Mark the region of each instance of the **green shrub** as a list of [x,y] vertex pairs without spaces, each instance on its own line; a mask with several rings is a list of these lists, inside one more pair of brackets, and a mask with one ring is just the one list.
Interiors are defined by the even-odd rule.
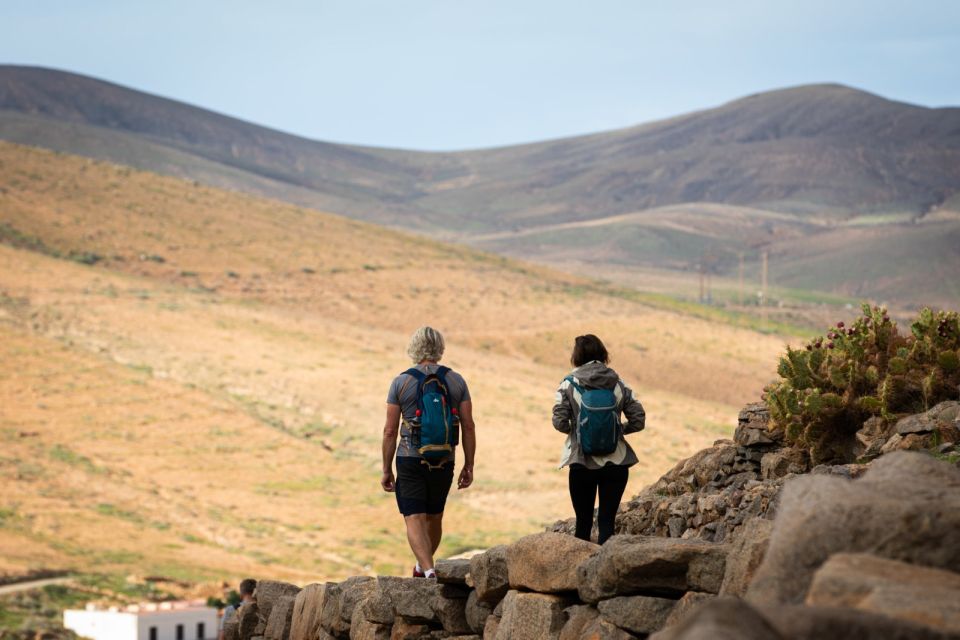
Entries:
[[774,428],[783,430],[786,443],[808,449],[812,463],[845,461],[853,435],[870,416],[878,416],[892,422],[900,415],[924,411],[940,401],[957,398],[960,381],[960,317],[957,312],[922,310],[907,334],[902,334],[884,309],[864,304],[862,315],[848,328],[841,322],[824,336],[816,338],[800,349],[788,349],[777,366],[780,379],[764,389]]

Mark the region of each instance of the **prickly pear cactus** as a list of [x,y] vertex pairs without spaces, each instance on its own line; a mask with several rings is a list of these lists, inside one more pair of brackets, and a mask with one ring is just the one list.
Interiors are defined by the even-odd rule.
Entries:
[[884,309],[864,304],[862,314],[849,328],[841,321],[824,336],[816,338],[800,349],[788,349],[779,362],[778,373],[781,379],[767,386],[765,395],[775,427],[783,429],[787,442],[808,449],[813,463],[843,460],[855,433],[869,416],[879,416],[891,422],[899,415],[923,411],[940,401],[960,397],[960,317],[957,312],[922,310],[907,334],[902,334]]

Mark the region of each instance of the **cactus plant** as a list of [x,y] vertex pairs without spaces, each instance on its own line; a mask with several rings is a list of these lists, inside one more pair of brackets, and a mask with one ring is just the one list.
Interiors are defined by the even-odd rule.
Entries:
[[840,322],[824,336],[812,340],[802,349],[787,349],[778,366],[780,379],[765,388],[765,398],[770,408],[774,428],[783,429],[787,443],[807,448],[813,463],[847,460],[854,435],[868,417],[877,416],[892,423],[900,415],[926,410],[941,400],[960,398],[960,315],[956,312],[923,310],[911,325],[909,334],[902,334],[883,308],[864,304],[861,315],[849,328]]

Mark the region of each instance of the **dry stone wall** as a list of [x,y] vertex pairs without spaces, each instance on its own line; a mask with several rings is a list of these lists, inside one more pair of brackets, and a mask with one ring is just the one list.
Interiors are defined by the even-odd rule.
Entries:
[[868,423],[859,437],[864,452],[875,451],[878,457],[856,463],[809,469],[804,454],[784,447],[761,404],[745,407],[733,441],[722,441],[684,461],[620,510],[617,534],[602,547],[570,536],[568,522],[467,559],[438,561],[438,579],[359,576],[337,583],[316,583],[302,587],[265,580],[257,587],[256,600],[225,625],[226,640],[340,640],[452,638],[482,640],[654,638],[658,640],[693,640],[701,638],[754,638],[766,640],[834,638],[960,639],[960,469],[955,462],[940,460],[927,453],[882,450],[890,443],[906,442],[905,434],[929,438],[957,426],[954,405],[938,407],[885,430]]

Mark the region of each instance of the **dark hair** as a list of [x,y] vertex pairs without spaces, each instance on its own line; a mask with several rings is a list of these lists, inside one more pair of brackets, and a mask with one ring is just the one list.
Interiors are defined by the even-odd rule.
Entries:
[[241,595],[250,595],[252,596],[256,587],[257,583],[255,579],[248,578],[240,582],[239,589]]
[[609,355],[602,341],[596,336],[592,334],[587,334],[576,337],[571,357],[571,363],[574,367],[578,367],[595,360],[605,363],[609,363]]

